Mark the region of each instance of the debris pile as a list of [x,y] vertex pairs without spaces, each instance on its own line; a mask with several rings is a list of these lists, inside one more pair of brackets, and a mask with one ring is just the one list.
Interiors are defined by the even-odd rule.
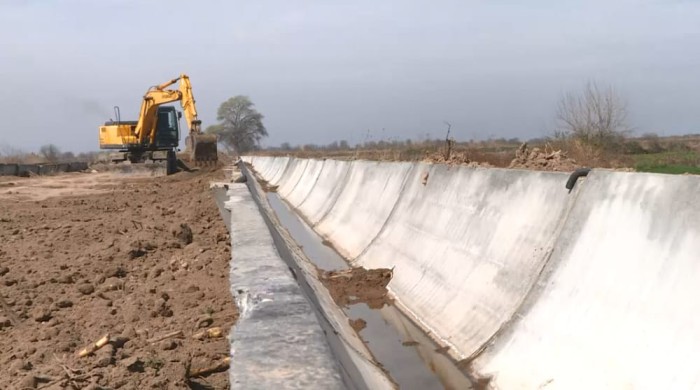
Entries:
[[426,153],[425,158],[421,161],[428,163],[439,163],[453,165],[458,165],[470,167],[485,167],[483,168],[493,167],[492,165],[486,162],[479,162],[471,160],[466,152],[456,152],[454,151],[450,153],[449,158],[446,158],[445,153],[441,152],[430,153]]
[[515,168],[539,170],[552,171],[572,171],[578,168],[576,161],[568,157],[565,152],[560,150],[548,152],[537,148],[529,149],[527,143],[523,143],[516,151],[514,158],[508,168]]

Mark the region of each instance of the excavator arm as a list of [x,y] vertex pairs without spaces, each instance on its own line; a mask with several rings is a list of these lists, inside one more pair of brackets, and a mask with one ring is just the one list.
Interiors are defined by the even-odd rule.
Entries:
[[[201,130],[201,122],[198,118],[195,101],[190,80],[187,75],[183,74],[179,77],[150,88],[144,96],[138,121],[134,131],[136,137],[141,144],[147,143],[154,144],[156,137],[157,108],[161,105],[176,101],[180,101],[189,129],[189,134],[185,141],[192,161],[196,162],[205,161],[216,161],[218,157],[216,145],[217,141],[216,136],[203,134]],[[179,81],[178,90],[166,89]]]

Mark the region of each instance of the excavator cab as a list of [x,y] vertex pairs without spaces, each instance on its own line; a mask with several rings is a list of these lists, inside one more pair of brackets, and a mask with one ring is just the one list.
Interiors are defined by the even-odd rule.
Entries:
[[174,108],[176,107],[168,106],[159,106],[157,113],[155,145],[157,149],[177,148],[179,144],[180,138],[179,118],[183,115]]

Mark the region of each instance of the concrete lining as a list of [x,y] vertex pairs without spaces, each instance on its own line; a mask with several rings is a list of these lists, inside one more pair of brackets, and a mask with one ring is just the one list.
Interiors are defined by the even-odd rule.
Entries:
[[303,202],[304,202],[311,192],[317,181],[324,164],[324,160],[310,160],[298,183],[294,189],[285,197],[288,203],[296,208]]
[[293,389],[297,388],[350,389],[393,389],[394,385],[373,359],[363,342],[351,328],[347,318],[335,304],[316,276],[316,269],[277,221],[264,196],[264,192],[253,178],[249,177],[247,184],[224,183],[212,186],[214,195],[222,201],[222,188],[227,188],[225,209],[220,210],[223,216],[229,216],[232,248],[231,289],[241,313],[239,319],[231,331],[231,351],[232,359],[230,371],[232,389],[265,388]]
[[700,339],[695,331],[700,320],[700,301],[691,298],[697,293],[700,212],[695,195],[700,189],[700,177],[602,171],[594,170],[569,193],[564,186],[569,174],[561,173],[406,164],[410,169],[397,169],[397,163],[345,162],[326,160],[318,176],[302,174],[295,188],[310,187],[311,191],[296,209],[356,265],[369,268],[394,267],[394,277],[389,287],[401,309],[418,323],[476,378],[490,378],[489,387],[502,389],[675,388],[700,388],[700,373],[694,365],[700,356]]
[[536,291],[516,318],[520,319],[492,348],[474,362],[475,369],[486,375],[493,375],[492,384],[498,388],[537,388],[546,384],[548,389],[632,388],[669,389],[687,389],[700,387],[700,371],[696,368],[700,354],[700,338],[697,331],[700,320],[700,300],[696,299],[698,288],[700,241],[700,211],[696,195],[700,190],[700,177],[600,171],[593,171],[582,185],[581,190]]
[[279,185],[277,192],[282,196],[286,198],[296,187],[305,171],[307,166],[311,161],[306,159],[292,159],[290,161],[288,169],[284,177],[280,180]]
[[394,277],[389,287],[403,307],[451,348],[451,354],[457,359],[468,358],[478,351],[508,321],[536,280],[551,249],[571,197],[562,184],[567,180],[568,174],[497,169],[480,169],[439,165],[417,164],[406,185],[403,195],[385,228],[356,264],[368,268],[395,267]]
[[403,188],[404,181],[406,176],[414,165],[410,163],[385,163],[369,161],[354,161],[341,193],[325,217],[320,221],[316,227],[317,232],[333,244],[337,251],[347,259],[353,259],[364,251],[381,230],[392,211]]
[[298,159],[287,157],[283,157],[279,158],[274,158],[272,165],[276,168],[269,177],[268,183],[273,186],[278,186],[285,180],[289,178],[288,174],[290,166],[293,166],[294,161],[298,161]]
[[[308,196],[298,207],[302,216],[313,226],[317,224],[326,214],[330,208],[334,205],[337,198],[343,189],[346,177],[352,163],[345,161],[329,160],[325,160],[322,168]],[[303,180],[310,180],[312,176],[308,176]]]

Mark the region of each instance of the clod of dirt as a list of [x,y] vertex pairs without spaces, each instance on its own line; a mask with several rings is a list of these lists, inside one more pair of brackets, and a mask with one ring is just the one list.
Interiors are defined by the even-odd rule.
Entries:
[[61,275],[55,280],[59,283],[64,284],[73,284],[74,282],[72,275]]
[[4,276],[5,275],[10,271],[8,267],[4,266],[0,267],[0,276]]
[[17,388],[24,389],[33,389],[37,388],[38,384],[38,382],[37,378],[32,375],[28,375],[21,380],[17,383]]
[[83,294],[85,295],[89,295],[93,293],[95,290],[94,286],[91,284],[87,283],[79,285],[78,287],[78,291]]
[[156,249],[156,245],[149,242],[145,242],[138,240],[131,243],[128,252],[129,259],[133,259],[144,256],[146,254],[150,251]]
[[[100,290],[104,293],[112,291],[121,290],[123,289],[125,284],[123,280],[119,278],[113,277],[112,277],[105,280]],[[108,299],[106,297],[102,299]]]
[[10,370],[14,372],[23,371],[27,371],[31,370],[32,366],[33,365],[29,362],[22,359],[16,359],[10,366]]
[[178,226],[172,230],[173,237],[175,237],[186,245],[187,245],[193,242],[193,234],[191,229],[188,224],[183,223]]
[[128,371],[133,372],[144,372],[144,362],[137,356],[133,356],[135,357],[128,358],[121,361],[120,360],[120,364],[127,368]]
[[61,300],[57,302],[56,305],[59,308],[68,308],[73,306],[73,302],[69,300]]
[[377,309],[391,303],[386,287],[390,281],[393,275],[393,270],[382,268],[369,270],[361,267],[338,271],[325,271],[319,270],[319,278],[326,287],[337,304],[344,307],[357,303],[366,303],[370,308]]
[[0,330],[5,329],[3,328],[8,328],[12,326],[12,323],[10,319],[4,316],[0,316]]
[[352,328],[357,332],[361,331],[361,330],[365,329],[367,324],[365,320],[361,318],[357,318],[359,319],[349,320],[349,322]]
[[519,168],[552,171],[572,171],[578,168],[576,161],[567,157],[566,153],[560,150],[548,152],[543,151],[538,148],[529,149],[526,142],[524,143],[516,150],[515,157],[508,168]]
[[161,267],[154,267],[149,273],[149,277],[150,279],[154,279],[161,275],[164,271],[165,270]]
[[107,367],[113,363],[113,358],[115,350],[114,345],[108,344],[95,352],[97,360],[95,362],[95,367]]
[[52,315],[50,309],[46,307],[37,307],[32,311],[31,315],[33,319],[37,322],[44,322],[49,321],[52,317]]
[[115,277],[120,278],[127,276],[127,272],[123,267],[119,266],[110,266],[105,269],[105,270],[103,274],[105,278]]

